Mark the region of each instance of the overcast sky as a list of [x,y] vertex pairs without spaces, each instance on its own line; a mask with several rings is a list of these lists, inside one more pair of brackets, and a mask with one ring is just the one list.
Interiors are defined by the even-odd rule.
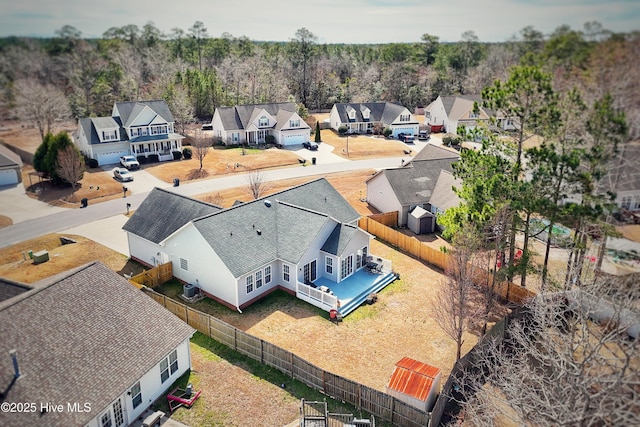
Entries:
[[205,0],[138,0],[126,2],[119,0],[0,0],[0,36],[53,36],[55,31],[69,24],[82,32],[83,37],[100,37],[108,28],[134,24],[141,28],[149,21],[166,34],[176,27],[186,31],[197,21],[202,21],[210,36],[217,37],[226,32],[236,37],[244,36],[257,41],[287,41],[294,38],[296,30],[304,27],[317,36],[319,43],[369,43],[418,42],[425,32],[436,36],[443,42],[460,40],[462,32],[473,31],[482,42],[504,41],[519,33],[521,29],[529,25],[547,35],[563,23],[581,31],[585,22],[597,20],[606,29],[616,32],[628,32],[640,29],[640,0],[634,0],[438,0],[321,0],[317,2],[277,0]]

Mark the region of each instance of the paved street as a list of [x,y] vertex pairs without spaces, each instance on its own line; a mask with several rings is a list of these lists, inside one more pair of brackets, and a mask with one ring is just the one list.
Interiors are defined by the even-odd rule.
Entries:
[[[127,240],[118,221],[102,221],[119,215],[121,221],[127,220],[123,215],[126,211],[126,203],[131,203],[131,209],[135,210],[154,186],[169,188],[177,193],[189,196],[248,185],[248,174],[236,174],[183,184],[177,187],[154,178],[143,177],[147,172],[141,170],[136,172],[136,186],[126,183],[134,194],[125,198],[92,204],[83,209],[70,209],[56,208],[28,197],[20,185],[16,187],[7,187],[0,189],[0,213],[13,219],[14,225],[0,229],[0,247],[4,247],[45,234],[57,232],[69,232],[85,236],[127,255],[129,248],[121,243]],[[336,172],[365,169],[378,169],[399,166],[404,158],[387,158],[351,161],[340,158],[340,161],[329,162],[330,157],[324,152],[317,164],[290,168],[269,170],[264,172],[264,180],[269,181],[316,175],[323,175]],[[403,160],[409,161],[409,156]]]

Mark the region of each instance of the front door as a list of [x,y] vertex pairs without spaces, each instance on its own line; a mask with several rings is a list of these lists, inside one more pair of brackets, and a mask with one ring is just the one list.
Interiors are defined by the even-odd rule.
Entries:
[[317,276],[316,269],[316,260],[313,260],[312,262],[305,265],[304,268],[304,282],[305,284],[310,283],[316,280]]
[[112,404],[114,416],[114,426],[116,427],[120,427],[125,425],[125,416],[123,406],[120,398],[119,398]]

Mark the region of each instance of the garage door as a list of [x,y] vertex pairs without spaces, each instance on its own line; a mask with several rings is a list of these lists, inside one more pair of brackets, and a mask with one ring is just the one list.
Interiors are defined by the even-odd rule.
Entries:
[[8,169],[10,170],[1,170],[0,173],[0,186],[10,185],[14,185],[18,183],[18,179],[16,171],[12,169]]
[[97,156],[98,165],[103,166],[101,165],[118,164],[120,161],[120,157],[126,155],[130,154],[128,151],[125,150],[121,151],[116,151],[112,152],[100,153]]
[[283,140],[281,144],[286,146],[293,145],[299,145],[305,142],[309,141],[309,136],[308,132],[300,132],[296,133],[289,133],[283,134]]
[[401,133],[409,134],[413,135],[417,133],[417,128],[415,127],[408,127],[404,128],[394,128],[393,133],[393,137],[397,138],[398,134]]

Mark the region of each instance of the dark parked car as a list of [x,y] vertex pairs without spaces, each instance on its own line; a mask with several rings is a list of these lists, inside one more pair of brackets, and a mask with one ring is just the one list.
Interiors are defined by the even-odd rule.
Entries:
[[428,140],[430,139],[430,135],[429,131],[423,130],[421,131],[419,131],[418,138],[420,140]]
[[403,142],[407,143],[411,143],[415,141],[415,137],[411,134],[401,133],[398,134],[398,139]]
[[316,151],[318,149],[318,145],[316,142],[312,141],[307,141],[302,144],[304,148],[306,148],[312,151]]

